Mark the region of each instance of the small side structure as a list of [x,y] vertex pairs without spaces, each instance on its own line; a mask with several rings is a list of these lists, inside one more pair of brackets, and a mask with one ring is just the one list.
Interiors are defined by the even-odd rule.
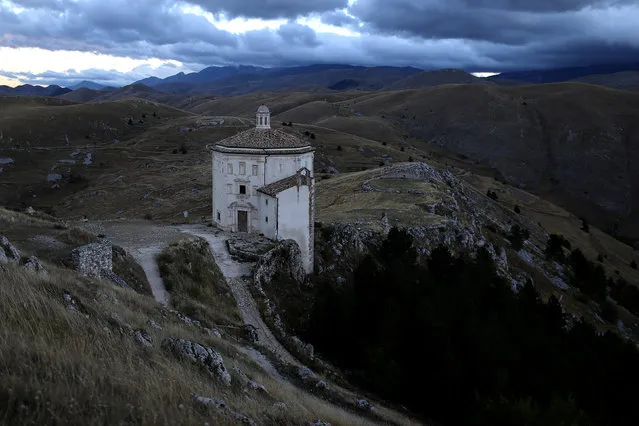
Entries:
[[256,127],[247,130],[209,146],[212,153],[212,222],[224,231],[258,233],[275,240],[293,239],[299,246],[304,260],[304,269],[308,275],[313,272],[314,246],[314,184],[313,169],[314,149],[309,142],[294,134],[270,127],[270,113],[266,105],[261,105],[256,112]]
[[90,277],[102,277],[106,271],[108,273],[112,272],[112,244],[107,240],[102,241],[81,246],[73,250],[71,254],[72,258],[73,267],[79,274]]

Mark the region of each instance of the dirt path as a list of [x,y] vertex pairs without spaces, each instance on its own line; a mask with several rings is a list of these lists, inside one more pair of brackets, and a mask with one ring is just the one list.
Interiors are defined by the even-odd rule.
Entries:
[[82,222],[77,225],[96,234],[103,234],[115,244],[122,247],[129,252],[142,267],[147,277],[155,300],[167,307],[169,303],[169,296],[166,290],[157,264],[156,257],[166,246],[182,238],[183,234],[177,229],[169,226],[158,225],[145,221],[117,221]]
[[165,288],[156,259],[156,256],[161,252],[161,248],[157,247],[152,247],[135,250],[132,255],[142,267],[149,282],[154,299],[158,302],[166,306],[169,304],[169,295]]
[[253,325],[257,328],[259,343],[267,347],[284,362],[298,366],[303,365],[281,345],[263,321],[256,303],[249,290],[250,280],[254,263],[234,261],[228,251],[226,244],[229,235],[230,234],[200,225],[186,225],[177,227],[183,232],[203,238],[209,243],[214,257],[217,264],[224,275],[236,301],[244,323]]
[[[163,249],[170,244],[184,238],[186,234],[204,238],[210,245],[215,260],[226,278],[238,306],[244,323],[253,325],[257,328],[259,343],[272,351],[283,362],[300,367],[304,366],[282,346],[263,321],[256,303],[249,290],[250,281],[254,264],[234,261],[229,253],[225,242],[230,234],[200,225],[161,226],[144,221],[127,222],[123,221],[98,222],[78,223],[79,226],[97,234],[103,234],[115,244],[121,246],[134,256],[143,268],[151,285],[154,298],[159,302],[168,305],[169,298],[164,286],[155,257]],[[238,346],[236,348],[261,365],[265,372],[278,382],[291,384],[311,398],[320,400],[316,396],[298,387],[280,374],[274,366],[264,355],[254,348]],[[419,424],[394,411],[380,405],[375,407],[377,414],[383,419],[382,423]],[[349,400],[355,400],[358,396],[334,384],[329,385]],[[320,401],[331,406],[349,416],[355,413],[328,401]],[[379,424],[376,420],[370,424]]]

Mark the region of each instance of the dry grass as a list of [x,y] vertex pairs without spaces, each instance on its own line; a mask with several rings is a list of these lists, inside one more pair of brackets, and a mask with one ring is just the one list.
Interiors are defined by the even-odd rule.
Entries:
[[[198,409],[191,400],[192,394],[225,399],[230,408],[264,424],[295,425],[319,418],[337,425],[362,425],[368,423],[358,417],[333,408],[317,398],[301,393],[291,385],[275,382],[256,365],[236,350],[233,342],[202,334],[195,329],[188,327],[162,309],[149,298],[101,282],[77,277],[67,270],[52,268],[49,276],[40,276],[11,266],[2,277],[0,288],[0,425],[32,424],[99,425],[105,424],[168,425],[236,424],[225,414]],[[236,384],[226,388],[189,363],[178,360],[160,348],[160,342],[167,336],[190,339],[213,347],[223,355],[227,369],[237,364],[247,375],[267,387],[270,397],[248,394],[237,384],[238,376],[231,371]],[[109,319],[112,313],[134,329],[144,329],[152,336],[153,348],[142,348],[129,335],[121,334]],[[71,294],[78,311],[67,310],[63,294]],[[283,401],[288,409],[280,412],[271,406],[274,401]],[[161,324],[162,330],[149,327],[146,322],[151,318]]]
[[234,325],[241,324],[241,318],[233,297],[222,273],[214,260],[207,242],[200,238],[189,238],[173,244],[165,249],[157,258],[160,271],[167,290],[171,295],[171,302],[175,308],[211,327],[218,325]]
[[97,242],[98,238],[94,235],[84,230],[79,228],[74,227],[70,229],[57,235],[58,240],[67,244],[79,246]]

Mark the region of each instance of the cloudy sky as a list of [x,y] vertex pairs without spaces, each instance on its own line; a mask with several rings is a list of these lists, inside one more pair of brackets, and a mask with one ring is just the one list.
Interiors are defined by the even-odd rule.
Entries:
[[470,72],[500,72],[510,70],[639,61],[639,0],[183,0],[0,0],[0,84],[36,83],[70,85],[84,79],[112,85],[122,85],[152,75],[164,77],[180,72],[198,71],[206,66],[241,64],[267,66],[285,66],[318,63],[348,63],[367,66],[380,65],[413,66],[426,69],[460,68]]

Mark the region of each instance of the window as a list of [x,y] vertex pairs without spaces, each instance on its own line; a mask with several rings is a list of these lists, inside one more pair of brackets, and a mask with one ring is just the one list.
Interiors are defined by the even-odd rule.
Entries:
[[241,185],[240,184],[239,189],[240,194],[246,194],[246,185]]
[[245,162],[240,162],[239,165],[239,174],[242,175],[246,174],[246,166]]
[[227,192],[228,194],[232,194],[232,184],[227,184]]
[[233,167],[232,163],[227,163],[227,173],[229,174],[233,174]]
[[258,172],[258,167],[257,165],[253,165],[252,168],[252,174],[253,176],[257,176]]
[[265,217],[265,222],[268,223],[268,216]]
[[280,172],[284,171],[283,170],[283,165],[281,162],[279,165]]
[[268,205],[268,199],[265,199],[265,204]]
[[220,221],[221,219],[221,214],[218,210],[217,212],[217,220]]

